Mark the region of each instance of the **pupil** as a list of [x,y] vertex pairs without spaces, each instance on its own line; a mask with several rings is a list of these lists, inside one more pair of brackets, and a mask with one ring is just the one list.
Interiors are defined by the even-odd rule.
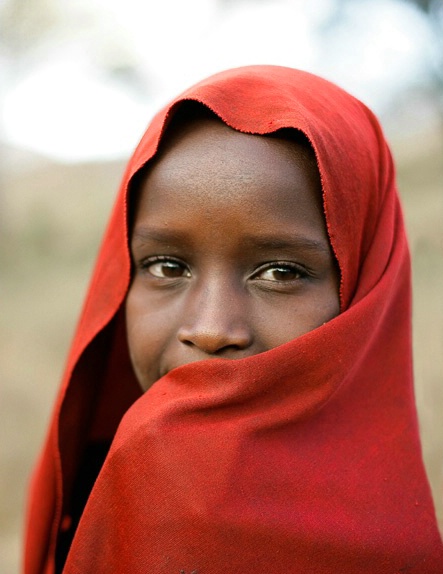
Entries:
[[273,276],[275,280],[289,280],[295,278],[296,274],[294,271],[288,269],[282,268],[278,268],[280,269],[275,269],[273,272]]
[[163,275],[166,277],[172,278],[179,277],[183,274],[183,270],[179,264],[171,262],[167,262],[163,264],[162,269]]

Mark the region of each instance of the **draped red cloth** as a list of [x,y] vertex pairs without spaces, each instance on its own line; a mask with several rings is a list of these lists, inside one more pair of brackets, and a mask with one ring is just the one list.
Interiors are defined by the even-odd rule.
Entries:
[[[376,118],[365,106],[336,86],[308,73],[281,67],[255,66],[223,72],[192,87],[154,118],[128,165],[104,240],[68,360],[66,372],[43,453],[34,474],[30,490],[24,570],[26,574],[53,573],[57,534],[69,525],[71,494],[82,451],[95,439],[114,439],[79,522],[65,566],[66,574],[128,573],[185,574],[255,573],[373,574],[396,573],[439,574],[443,572],[443,548],[422,461],[413,391],[411,359],[411,308],[410,263],[391,156]],[[341,272],[341,315],[315,330],[275,349],[244,359],[202,361],[174,369],[141,396],[130,367],[124,334],[122,307],[130,280],[125,194],[132,176],[154,155],[165,124],[183,100],[197,100],[215,112],[226,124],[241,131],[262,135],[287,126],[303,131],[315,150],[322,181],[327,228]]]

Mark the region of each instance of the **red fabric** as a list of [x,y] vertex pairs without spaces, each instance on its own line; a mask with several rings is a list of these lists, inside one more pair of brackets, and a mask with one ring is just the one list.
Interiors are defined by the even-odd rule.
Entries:
[[63,518],[82,446],[94,437],[116,436],[83,513],[64,570],[67,574],[106,573],[208,574],[233,573],[395,573],[440,574],[443,570],[443,550],[421,456],[412,382],[411,354],[410,263],[391,157],[376,119],[366,107],[334,85],[307,73],[284,68],[264,66],[229,70],[202,82],[177,98],[201,101],[236,130],[261,134],[289,126],[304,131],[315,149],[321,174],[328,231],[341,271],[341,314],[318,329],[263,354],[235,361],[210,360],[174,369],[140,397],[129,363],[120,312],[130,279],[125,206],[125,197],[130,177],[154,154],[167,116],[174,113],[174,103],[156,116],[128,165],[104,241],[68,361],[66,373],[43,454],[33,477],[29,503],[25,574],[53,573],[56,536]]

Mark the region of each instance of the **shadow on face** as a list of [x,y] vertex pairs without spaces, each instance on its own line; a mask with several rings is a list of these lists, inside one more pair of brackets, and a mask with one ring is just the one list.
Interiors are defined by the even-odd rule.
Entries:
[[[216,358],[237,359],[264,352],[315,329],[339,313],[339,273],[327,234],[322,202],[320,179],[314,153],[304,136],[293,130],[268,136],[251,135],[235,131],[211,115],[205,113],[191,120],[181,118],[170,127],[158,154],[139,178],[132,216],[130,246],[133,264],[133,278],[126,300],[127,334],[132,364],[140,384],[144,390],[175,367],[205,359]],[[288,133],[299,134],[291,140],[287,138]]]

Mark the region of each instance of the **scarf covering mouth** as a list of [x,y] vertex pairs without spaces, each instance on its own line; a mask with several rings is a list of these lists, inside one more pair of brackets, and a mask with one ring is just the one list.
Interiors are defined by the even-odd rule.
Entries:
[[[275,66],[252,66],[221,72],[187,90],[154,118],[128,164],[104,239],[67,363],[45,445],[31,483],[28,506],[24,574],[53,574],[58,533],[69,527],[74,480],[86,445],[98,440],[113,441],[78,523],[63,571],[67,574],[247,574],[311,573],[316,574],[442,574],[443,548],[422,460],[412,380],[410,260],[391,156],[376,117],[360,102],[330,82],[306,72]],[[330,241],[340,268],[341,315],[311,332],[265,353],[234,361],[216,359],[189,364],[169,372],[141,396],[130,365],[121,312],[130,281],[126,199],[130,179],[155,155],[163,131],[179,106],[188,100],[202,103],[229,126],[244,133],[267,134],[282,128],[294,128],[305,133],[315,151],[322,184],[324,209]]]

